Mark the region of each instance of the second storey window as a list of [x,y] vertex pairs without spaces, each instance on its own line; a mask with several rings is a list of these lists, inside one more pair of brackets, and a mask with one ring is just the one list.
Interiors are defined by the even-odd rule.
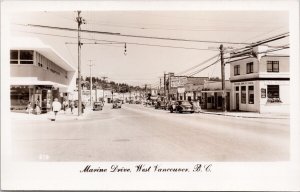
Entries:
[[33,64],[33,51],[29,50],[20,50],[20,64]]
[[18,64],[18,50],[11,50],[10,53],[10,64]]
[[247,63],[247,67],[246,65],[247,68],[246,72],[247,74],[252,73],[253,73],[253,62]]
[[10,53],[10,63],[13,64],[33,64],[34,58],[33,59],[34,51],[30,50],[11,50]]
[[279,61],[267,61],[267,72],[279,72]]
[[235,65],[234,68],[234,75],[240,75],[240,65]]

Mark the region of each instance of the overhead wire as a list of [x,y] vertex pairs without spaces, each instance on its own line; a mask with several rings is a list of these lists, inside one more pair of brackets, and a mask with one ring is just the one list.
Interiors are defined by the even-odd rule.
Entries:
[[[99,31],[83,30],[82,28],[81,32],[88,33],[92,33],[104,35],[118,36],[135,38],[152,39],[161,40],[174,41],[193,42],[209,43],[213,43],[222,44],[220,43],[227,44],[232,44],[245,45],[249,45],[249,43],[234,42],[222,41],[203,40],[189,39],[174,38],[166,37],[148,36],[140,35],[136,35],[124,34],[112,32]],[[18,25],[32,27],[46,28],[51,29],[58,30],[75,31],[77,32],[78,30],[77,29],[62,27],[47,26],[43,25],[27,24],[15,24]]]
[[[124,43],[134,45],[145,46],[156,47],[167,48],[182,49],[191,50],[208,51],[219,51],[216,49],[217,50],[206,48],[208,49],[203,48],[189,47],[177,46],[173,46],[157,44],[155,44],[139,43],[124,41],[111,41],[100,39],[94,39],[81,37],[81,39],[93,41],[99,42],[98,41],[104,42],[119,43]],[[65,38],[70,38],[77,39],[77,37],[62,35],[56,35],[47,33],[33,32],[24,31],[16,30],[17,31],[27,33],[37,34],[49,36],[53,36]],[[84,43],[87,44],[98,44],[96,43]],[[79,43],[75,43],[73,44],[77,44]],[[106,43],[105,45],[107,45]]]
[[201,69],[194,72],[188,75],[190,77],[191,77],[201,72],[210,67],[214,65],[220,61],[220,59],[218,59],[218,60],[211,64],[203,68],[201,68]]
[[215,55],[212,57],[202,62],[201,63],[194,66],[188,69],[178,73],[179,74],[183,74],[200,66],[215,58],[219,56],[219,54]]

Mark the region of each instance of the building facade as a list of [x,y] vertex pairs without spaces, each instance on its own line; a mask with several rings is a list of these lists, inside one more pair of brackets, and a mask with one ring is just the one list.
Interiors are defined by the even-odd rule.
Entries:
[[[205,109],[209,109],[222,110],[222,108],[224,100],[222,86],[222,82],[220,81],[206,81],[203,86],[203,88],[201,92],[202,94],[202,98],[200,103],[202,108]],[[231,84],[229,81],[225,81],[226,105],[226,110],[230,110],[230,100]]]
[[248,111],[264,113],[289,113],[289,84],[290,80],[289,71],[289,56],[285,55],[269,55],[266,54],[253,57],[237,60],[230,63],[231,67],[230,74],[230,81],[232,85],[231,109],[239,111]]
[[58,98],[62,102],[63,99],[68,99],[68,94],[74,90],[76,77],[75,76],[76,69],[71,65],[52,48],[35,38],[25,37],[27,38],[14,38],[10,48],[10,76],[11,108],[12,110],[25,109],[30,102],[33,108],[37,105],[41,108],[42,112],[46,112],[50,110],[54,98]]
[[203,86],[204,82],[208,80],[208,77],[200,77],[180,76],[175,76],[174,73],[169,73],[166,85],[167,87],[167,91],[168,99],[171,100],[184,100],[191,101],[200,100],[201,98],[201,90]]

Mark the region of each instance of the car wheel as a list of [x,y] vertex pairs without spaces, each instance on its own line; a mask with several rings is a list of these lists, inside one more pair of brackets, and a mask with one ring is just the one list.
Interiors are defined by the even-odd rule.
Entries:
[[170,112],[171,113],[173,113],[173,109],[171,107]]

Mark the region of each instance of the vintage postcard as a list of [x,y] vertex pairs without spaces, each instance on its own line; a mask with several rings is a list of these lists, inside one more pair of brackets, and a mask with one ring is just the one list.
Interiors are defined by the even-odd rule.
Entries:
[[7,1],[1,1],[1,190],[210,190],[300,190],[299,115],[299,1],[294,0],[262,1],[257,0],[229,1]]

